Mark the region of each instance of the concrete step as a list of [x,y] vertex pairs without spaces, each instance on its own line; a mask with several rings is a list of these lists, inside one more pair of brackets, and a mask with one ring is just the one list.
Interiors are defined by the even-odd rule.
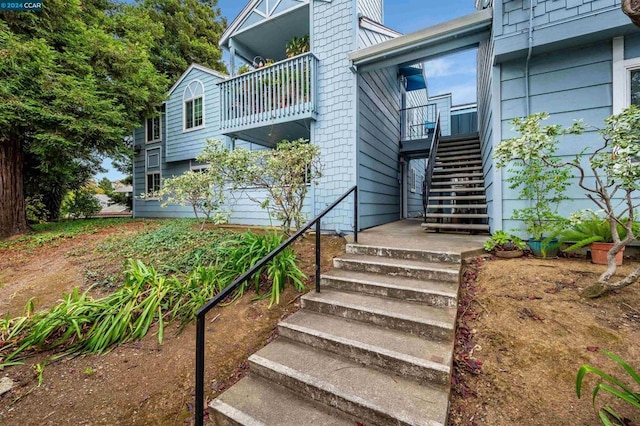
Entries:
[[434,201],[462,201],[479,200],[486,201],[486,195],[459,195],[461,196],[455,195],[457,196],[429,196],[428,199],[429,202]]
[[461,223],[455,224],[449,224],[431,223],[427,222],[422,224],[423,229],[428,230],[430,229],[433,230],[437,229],[442,230],[449,230],[472,231],[489,231],[490,229],[489,224],[465,224]]
[[348,254],[333,260],[334,267],[340,269],[348,270],[358,272],[368,272],[380,274],[388,274],[398,276],[410,277],[423,280],[434,280],[452,282],[458,282],[459,278],[459,265],[435,263],[428,263],[420,261],[386,258],[378,256],[368,256]]
[[440,187],[433,188],[433,187],[430,189],[430,193],[454,192],[458,193],[467,192],[484,192],[486,188],[484,187],[456,187],[454,188],[450,187],[438,188]]
[[302,425],[353,426],[355,422],[346,416],[339,415],[336,410],[332,410],[324,405],[313,402],[309,399],[303,398],[284,387],[276,385],[254,374],[250,375],[242,379],[210,403],[210,415],[216,425],[221,426],[235,426],[239,425],[256,426],[281,425]]
[[[391,425],[445,425],[447,418],[448,392],[443,389],[421,385],[410,379],[401,377],[370,368],[365,368],[352,360],[282,339],[277,339],[249,358],[251,372],[292,390],[296,393],[338,409],[358,419],[364,424]],[[308,421],[301,424],[315,424]]]
[[340,355],[367,366],[374,366],[385,371],[390,371],[402,376],[412,378],[424,384],[449,385],[452,359],[451,345],[432,341],[405,333],[368,324],[320,314],[304,310],[292,315],[279,324],[280,335],[294,341]]
[[488,214],[480,214],[458,213],[427,213],[426,216],[428,218],[454,218],[477,219],[483,219],[488,218]]
[[425,262],[434,262],[457,263],[461,263],[461,257],[459,253],[439,251],[408,249],[382,247],[359,244],[347,244],[346,251],[349,254],[356,254],[410,260],[417,260]]
[[333,289],[410,301],[425,303],[432,306],[447,307],[456,307],[457,299],[458,283],[449,282],[418,280],[406,277],[358,272],[334,269],[322,275],[321,284],[322,288],[328,287]]
[[301,298],[303,308],[316,312],[368,323],[421,336],[440,341],[452,342],[455,325],[456,309],[435,307],[425,304],[341,291],[330,289],[325,289],[320,293],[311,292]]
[[[483,173],[481,171],[462,173],[456,173],[458,169],[457,168],[456,172],[450,172],[450,173],[446,171],[442,173],[436,174],[434,173],[432,180],[434,182],[445,179],[462,178],[466,178],[470,179],[474,178],[483,177]],[[478,169],[480,168],[475,168]]]
[[447,180],[432,180],[432,186],[451,186],[472,185],[484,185],[485,182],[483,178],[478,179],[474,179],[468,178],[470,179]]
[[477,204],[428,204],[427,209],[445,210],[449,210],[454,208],[457,209],[475,209],[473,210],[487,209],[488,204]]

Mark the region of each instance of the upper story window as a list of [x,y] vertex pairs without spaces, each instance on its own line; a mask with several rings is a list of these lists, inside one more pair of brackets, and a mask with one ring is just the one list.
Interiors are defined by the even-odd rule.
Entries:
[[146,142],[149,143],[157,142],[161,141],[161,120],[160,115],[156,117],[146,119]]
[[204,112],[203,108],[204,102],[204,87],[200,81],[195,80],[190,83],[185,90],[183,96],[184,126],[184,130],[193,130],[199,128],[204,127]]

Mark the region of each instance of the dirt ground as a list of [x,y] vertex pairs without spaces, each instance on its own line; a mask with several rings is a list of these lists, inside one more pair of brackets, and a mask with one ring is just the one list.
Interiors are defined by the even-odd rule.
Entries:
[[[640,282],[614,294],[593,300],[579,298],[579,291],[596,280],[605,266],[594,265],[583,259],[564,259],[546,260],[523,258],[508,260],[496,259],[472,262],[465,274],[466,283],[461,293],[461,317],[458,333],[458,364],[463,383],[457,385],[449,418],[451,425],[601,425],[591,402],[591,392],[597,381],[593,376],[588,378],[582,399],[576,398],[575,379],[579,367],[584,364],[594,365],[630,384],[629,376],[601,351],[612,351],[640,372]],[[640,411],[618,410],[636,425],[640,424]],[[609,401],[604,391],[597,398],[597,408]],[[625,261],[620,273],[631,270],[637,263]],[[613,407],[623,407],[614,401]]]
[[[87,356],[53,362],[45,366],[42,386],[38,387],[38,379],[32,367],[44,358],[30,358],[26,365],[6,368],[0,375],[10,377],[16,384],[14,389],[0,397],[0,425],[73,425],[94,424],[153,425],[189,424],[193,416],[195,325],[189,325],[179,334],[176,326],[165,328],[164,344],[159,345],[154,331],[141,341],[123,345],[105,355]],[[120,271],[123,265],[104,264],[93,250],[101,240],[112,234],[141,232],[147,224],[133,222],[105,229],[94,234],[82,235],[59,242],[54,246],[39,247],[31,250],[0,249],[0,315],[21,315],[28,300],[33,297],[37,309],[54,305],[63,293],[71,291],[75,286],[86,287],[88,273],[94,269]],[[247,294],[239,302],[228,307],[214,309],[208,315],[206,366],[207,399],[214,397],[244,374],[247,357],[273,338],[273,330],[280,319],[299,309],[298,300],[301,294],[288,288],[282,296],[280,305],[267,309],[268,300],[250,302],[251,295]],[[309,238],[296,244],[296,250],[311,288],[314,282],[314,239]],[[344,252],[345,239],[323,235],[323,271],[328,268],[333,257]]]

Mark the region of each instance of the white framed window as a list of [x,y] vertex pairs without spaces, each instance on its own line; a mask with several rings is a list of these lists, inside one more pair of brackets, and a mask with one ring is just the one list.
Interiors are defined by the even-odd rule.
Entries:
[[155,148],[157,149],[151,149],[146,151],[146,169],[160,168],[160,157],[161,153],[159,148]]
[[640,57],[628,59],[624,60],[624,37],[617,37],[613,39],[613,113],[618,114],[625,108],[632,104],[640,106]]
[[157,117],[147,118],[146,123],[146,129],[145,133],[146,135],[145,139],[146,143],[153,143],[161,141],[161,116],[155,116]]
[[409,177],[410,191],[413,193],[417,192],[416,191],[416,172],[414,168],[410,168],[409,173]]
[[210,168],[210,164],[192,164],[194,163],[190,161],[190,170],[194,172],[199,172],[201,173],[206,171]]
[[190,131],[203,128],[205,124],[204,109],[204,85],[198,80],[194,80],[186,87],[183,96],[183,131]]
[[[160,170],[156,172],[148,172],[146,175],[146,194],[154,194],[160,190],[161,184],[161,175]],[[151,199],[157,199],[152,197]]]

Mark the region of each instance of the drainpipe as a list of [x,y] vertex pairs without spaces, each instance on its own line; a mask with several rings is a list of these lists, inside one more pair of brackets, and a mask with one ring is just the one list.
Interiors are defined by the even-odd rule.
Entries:
[[528,52],[525,64],[525,89],[526,111],[526,116],[530,115],[530,97],[529,72],[530,60],[532,55],[533,41],[533,29],[534,7],[534,0],[530,0],[530,6],[528,36]]

